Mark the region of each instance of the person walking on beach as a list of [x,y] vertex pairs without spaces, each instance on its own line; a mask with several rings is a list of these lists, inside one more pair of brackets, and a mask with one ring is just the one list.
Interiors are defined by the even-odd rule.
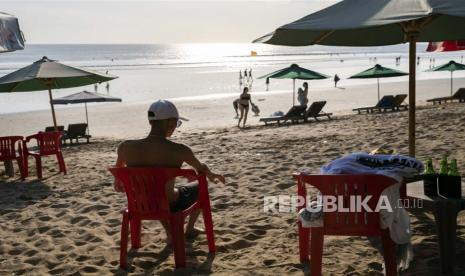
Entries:
[[249,108],[249,103],[252,104],[251,97],[252,96],[248,93],[249,91],[248,87],[244,87],[243,92],[240,96],[239,100],[239,104],[240,116],[238,122],[238,126],[240,129],[240,124],[243,119],[243,127],[245,127],[246,122],[248,114]]
[[[216,183],[225,183],[224,176],[212,172],[206,164],[200,162],[188,146],[174,142],[169,139],[180,124],[181,120],[187,120],[179,116],[178,112],[174,104],[166,100],[160,100],[155,102],[149,107],[148,114],[148,119],[151,129],[147,137],[139,140],[127,140],[118,145],[116,167],[163,167],[180,168],[185,163],[191,166],[200,174],[205,174],[210,181]],[[199,192],[199,188],[197,183],[191,183],[180,185],[175,185],[175,178],[165,185],[165,192],[172,212],[178,212],[187,209],[197,200]],[[194,227],[196,220],[200,214],[200,210],[191,214],[185,230],[186,236],[192,238],[204,231]],[[162,221],[162,224],[166,231],[168,242],[171,242],[169,221]],[[124,187],[122,183],[115,179],[114,185],[114,189],[119,192],[124,192]]]
[[98,84],[96,84],[98,83],[94,84],[94,90],[96,94],[98,91]]
[[106,86],[105,86],[107,94],[109,94],[110,89],[110,85],[109,82],[106,82]]
[[340,79],[338,75],[336,74],[334,77],[335,88],[336,86],[337,88],[337,84]]
[[298,91],[298,95],[297,99],[300,105],[303,106],[307,106],[308,100],[308,83],[306,82],[303,83],[303,88],[299,88]]

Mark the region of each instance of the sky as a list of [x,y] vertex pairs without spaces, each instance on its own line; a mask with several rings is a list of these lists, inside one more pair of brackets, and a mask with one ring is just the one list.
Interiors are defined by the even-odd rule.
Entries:
[[16,15],[20,21],[20,25],[28,43],[188,43],[227,43],[232,42],[247,43],[259,37],[272,31],[283,24],[293,21],[313,12],[337,2],[337,0],[258,0],[252,1],[238,0],[103,0],[0,0],[0,11]]

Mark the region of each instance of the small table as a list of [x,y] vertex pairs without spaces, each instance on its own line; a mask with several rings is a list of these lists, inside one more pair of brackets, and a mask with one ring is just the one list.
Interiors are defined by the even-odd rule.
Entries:
[[415,199],[420,199],[424,201],[432,203],[433,207],[433,212],[436,224],[440,255],[441,265],[441,271],[444,273],[454,273],[456,254],[456,238],[457,218],[458,214],[461,210],[465,210],[465,200],[464,196],[465,190],[465,182],[462,182],[462,198],[458,199],[446,198],[441,196],[431,197],[425,195],[423,188],[423,181],[415,181],[417,182],[407,183],[407,197]]

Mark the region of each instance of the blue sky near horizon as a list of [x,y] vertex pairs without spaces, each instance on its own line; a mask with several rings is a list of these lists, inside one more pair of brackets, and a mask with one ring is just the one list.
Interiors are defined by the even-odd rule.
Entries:
[[28,43],[221,43],[238,42],[247,43],[269,32],[282,25],[337,2],[337,0],[256,0],[252,1],[242,0],[141,0],[135,1],[123,0],[0,0],[1,11],[13,14],[19,17],[20,24]]

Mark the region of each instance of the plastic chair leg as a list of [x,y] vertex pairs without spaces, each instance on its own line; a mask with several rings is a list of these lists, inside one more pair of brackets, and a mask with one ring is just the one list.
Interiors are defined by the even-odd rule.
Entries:
[[301,262],[306,262],[308,261],[309,251],[309,242],[310,228],[306,228],[302,227],[300,222],[298,222],[299,247],[300,259]]
[[120,267],[124,268],[125,270],[127,267],[127,253],[129,225],[129,216],[127,210],[123,212],[123,217],[121,229],[121,233],[120,252]]
[[25,179],[26,175],[25,177],[24,166],[24,161],[22,157],[21,157],[17,159],[17,161],[21,177],[21,179]]
[[383,253],[385,264],[386,275],[389,276],[394,276],[398,275],[397,272],[397,266],[395,254],[395,245],[393,241],[392,241],[390,237],[389,230],[387,229],[383,229],[381,234],[382,243],[383,247]]
[[184,220],[181,216],[175,215],[177,216],[173,216],[170,222],[171,226],[172,242],[174,254],[176,268],[182,268],[186,267],[185,245],[184,228]]
[[138,219],[131,219],[130,221],[131,241],[131,247],[135,249],[137,249],[141,247],[141,221]]
[[42,168],[41,157],[39,156],[34,156],[36,163],[36,167],[37,177],[40,179],[42,179]]
[[323,229],[322,227],[318,227],[316,228],[312,228],[311,235],[311,257],[310,259],[311,275],[318,276],[322,275],[322,258],[323,248],[324,236]]
[[23,166],[24,178],[28,177],[29,175],[28,159],[28,157],[26,154],[23,159]]
[[55,156],[57,156],[57,160],[59,165],[60,172],[62,172],[66,175],[67,173],[65,164],[63,156],[61,152],[60,152]]
[[210,205],[208,201],[203,208],[202,210],[202,214],[203,216],[205,229],[208,243],[209,252],[211,253],[216,252],[215,240],[214,236],[214,232]]

